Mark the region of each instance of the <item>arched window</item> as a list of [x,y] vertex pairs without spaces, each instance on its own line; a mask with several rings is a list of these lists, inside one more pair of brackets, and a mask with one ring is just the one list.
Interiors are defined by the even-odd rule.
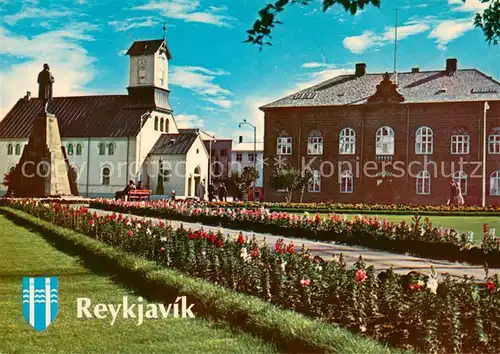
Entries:
[[422,195],[426,195],[430,194],[430,189],[431,183],[430,174],[426,171],[422,171],[417,174],[416,181],[416,193]]
[[15,153],[16,155],[20,155],[21,153],[21,148],[20,144],[16,144],[15,149]]
[[353,175],[351,171],[347,170],[346,170],[341,173],[340,178],[340,192],[343,193],[352,193],[353,191]]
[[464,196],[467,195],[467,182],[468,176],[462,171],[457,171],[453,176],[453,181],[457,182],[459,185],[461,190],[461,194]]
[[81,144],[77,144],[76,147],[76,155],[82,155],[82,146]]
[[353,129],[349,128],[346,128],[342,129],[339,135],[339,154],[344,155],[350,155],[355,154],[356,143],[356,139],[355,132]]
[[312,131],[309,136],[308,139],[308,154],[311,155],[322,155],[323,153],[323,137],[321,136],[321,132],[317,131]]
[[424,126],[418,129],[416,133],[416,138],[415,153],[418,154],[424,154],[424,155],[433,153],[433,132],[431,128]]
[[321,175],[319,170],[312,170],[312,177],[309,183],[308,187],[308,191],[316,193],[321,192]]
[[67,145],[67,154],[69,155],[73,155],[74,153],[73,143],[72,145],[71,143]]
[[99,146],[99,155],[105,155],[105,148],[106,148],[104,143],[100,143]]
[[169,119],[166,119],[165,124],[165,132],[168,133],[169,131]]
[[164,118],[161,118],[160,121],[160,131],[164,132]]
[[110,185],[110,183],[111,171],[109,167],[104,167],[102,170],[101,175],[102,185]]
[[279,136],[277,139],[277,155],[291,155],[292,153],[292,140],[291,136],[288,135],[288,133],[283,131]]
[[395,138],[393,129],[387,126],[382,126],[384,127],[379,128],[376,134],[376,155],[394,155],[395,149]]
[[492,154],[500,154],[500,127],[495,127],[489,137],[488,136],[489,153]]
[[469,154],[470,148],[470,134],[464,129],[458,129],[451,137],[451,154]]
[[9,155],[13,155],[13,151],[14,149],[12,144],[8,144],[7,147],[7,154]]
[[108,146],[108,155],[114,155],[114,145],[113,143],[109,143]]
[[154,130],[157,131],[158,131],[158,127],[159,121],[158,117],[156,115],[154,122]]
[[490,177],[490,195],[493,196],[500,196],[500,171],[496,171],[492,173]]

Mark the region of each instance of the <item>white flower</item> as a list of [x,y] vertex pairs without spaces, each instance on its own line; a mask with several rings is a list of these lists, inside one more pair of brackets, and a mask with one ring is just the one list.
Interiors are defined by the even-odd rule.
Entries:
[[206,251],[202,251],[201,254],[204,256],[206,256]]
[[149,237],[152,233],[150,229],[148,228],[147,227],[146,233]]
[[490,228],[489,231],[489,236],[494,237],[495,237],[496,231],[496,229],[494,228]]
[[167,241],[167,237],[161,237],[160,240],[163,241]]
[[137,223],[136,226],[137,229],[140,229],[141,227],[141,223]]
[[430,278],[427,283],[427,288],[431,293],[435,294],[437,293],[438,283],[437,279],[435,278]]
[[284,261],[282,261],[281,266],[282,271],[285,272],[285,268],[287,263]]
[[252,259],[251,258],[248,253],[246,248],[244,247],[243,246],[240,253],[240,257],[246,262],[248,262]]

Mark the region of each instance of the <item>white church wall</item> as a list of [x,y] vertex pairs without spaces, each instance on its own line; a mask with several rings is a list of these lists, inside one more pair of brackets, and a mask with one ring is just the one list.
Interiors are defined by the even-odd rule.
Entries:
[[[0,183],[0,196],[5,194],[8,188],[2,184],[5,173],[10,171],[11,167],[15,167],[19,161],[21,157],[24,147],[28,143],[28,139],[2,139],[0,142],[0,157],[1,155],[0,164],[0,176],[1,180]],[[8,154],[8,145],[11,144],[13,148],[12,156]],[[19,144],[19,154],[16,154],[15,146]]]
[[[208,178],[208,160],[209,156],[201,137],[198,137],[191,147],[187,154],[186,161],[187,178],[186,179],[190,178],[190,175],[194,176],[194,171],[197,166],[200,166],[200,170],[201,180],[203,180],[205,185],[205,195],[206,193],[207,184]],[[195,196],[197,193],[194,188],[194,183],[192,183],[192,189],[190,194],[188,191],[189,184],[190,183],[186,182],[185,195]]]
[[169,176],[163,183],[164,195],[156,195],[152,198],[167,198],[174,189],[176,191],[176,195],[180,197],[185,195],[186,173],[186,155],[178,154],[169,154],[167,155],[153,155],[148,158],[147,166],[147,170],[149,178],[149,190],[150,188],[155,195],[157,191],[159,167],[159,162],[161,161],[165,169],[170,171]]

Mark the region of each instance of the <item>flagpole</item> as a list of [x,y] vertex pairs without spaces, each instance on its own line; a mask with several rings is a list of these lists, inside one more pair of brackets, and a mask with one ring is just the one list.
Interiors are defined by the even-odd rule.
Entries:
[[395,33],[395,39],[394,58],[394,68],[395,84],[398,85],[398,81],[397,64],[397,54],[398,30],[398,8],[396,8],[396,14]]
[[487,111],[491,108],[486,100],[484,104],[483,125],[483,150],[482,173],[482,206],[485,207],[486,203],[486,168],[487,142],[486,144],[487,138],[487,127],[486,123]]

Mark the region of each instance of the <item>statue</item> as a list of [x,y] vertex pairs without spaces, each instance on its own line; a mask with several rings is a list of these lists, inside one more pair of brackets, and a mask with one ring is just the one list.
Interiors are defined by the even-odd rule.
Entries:
[[48,64],[44,64],[44,70],[39,73],[38,78],[39,89],[38,98],[43,100],[44,113],[48,113],[48,106],[49,102],[53,97],[53,93],[52,86],[55,81],[52,75]]

